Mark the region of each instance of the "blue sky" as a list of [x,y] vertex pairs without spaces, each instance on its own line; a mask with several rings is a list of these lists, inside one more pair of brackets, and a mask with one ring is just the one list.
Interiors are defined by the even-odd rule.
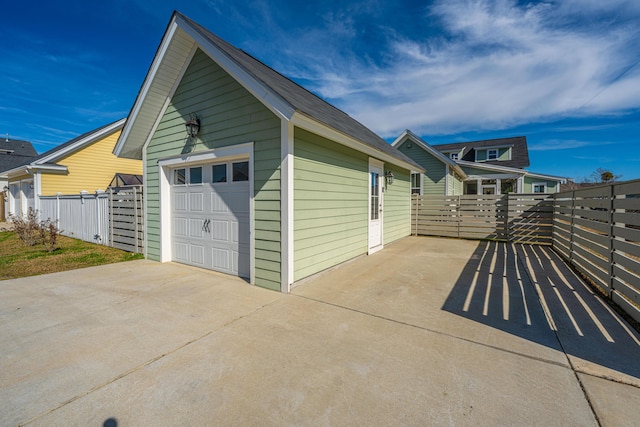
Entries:
[[40,153],[78,135],[128,115],[172,13],[176,9],[358,119],[389,142],[408,128],[432,144],[525,135],[529,145],[532,171],[582,180],[599,168],[609,169],[624,180],[640,178],[640,2],[636,0],[566,0],[554,2],[451,0],[428,2],[379,0],[349,1],[260,1],[211,0],[169,1],[117,0],[100,2],[64,1],[4,2],[0,32],[0,134],[31,141]]

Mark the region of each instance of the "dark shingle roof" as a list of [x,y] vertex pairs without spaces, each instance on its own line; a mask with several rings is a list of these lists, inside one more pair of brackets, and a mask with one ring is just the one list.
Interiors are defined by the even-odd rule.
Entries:
[[9,139],[7,142],[5,138],[0,141],[0,172],[4,172],[29,162],[37,156],[37,153],[30,142],[26,141]]
[[482,163],[523,169],[530,166],[527,143],[525,136],[514,137],[465,142],[447,144],[433,145],[433,147],[441,152],[447,152],[460,150],[465,147],[463,156],[460,160],[475,162],[475,150],[484,147],[503,147],[508,146],[512,147],[511,160],[505,161],[487,161]]
[[342,111],[323,100],[316,95],[279,73],[244,51],[235,47],[192,20],[179,13],[174,13],[186,21],[205,38],[220,49],[232,60],[258,80],[277,94],[297,111],[340,132],[374,148],[386,154],[422,169],[419,165],[392,146],[372,131]]

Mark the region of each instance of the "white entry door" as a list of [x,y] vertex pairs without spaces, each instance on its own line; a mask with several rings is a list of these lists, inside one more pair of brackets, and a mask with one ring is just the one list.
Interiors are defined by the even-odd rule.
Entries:
[[382,224],[383,218],[382,214],[383,206],[383,171],[381,166],[370,164],[369,169],[369,252],[370,254],[382,248]]
[[250,191],[248,165],[248,161],[235,161],[224,163],[197,165],[172,170],[171,198],[172,202],[172,257],[174,261],[248,278],[250,277]]

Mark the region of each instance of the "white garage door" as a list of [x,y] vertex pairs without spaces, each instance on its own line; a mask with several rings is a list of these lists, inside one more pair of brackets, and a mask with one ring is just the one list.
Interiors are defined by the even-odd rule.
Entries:
[[173,169],[171,190],[172,208],[172,257],[173,261],[249,278],[250,274],[249,258],[250,254],[249,234],[250,224],[250,195],[248,161],[235,161],[231,162],[191,166]]

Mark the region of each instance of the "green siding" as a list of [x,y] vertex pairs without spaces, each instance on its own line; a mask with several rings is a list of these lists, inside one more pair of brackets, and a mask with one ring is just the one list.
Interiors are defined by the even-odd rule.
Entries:
[[451,180],[453,183],[453,193],[450,193],[450,195],[463,195],[464,191],[464,182],[459,176],[454,173],[452,173]]
[[[510,153],[511,147],[503,147],[498,149],[498,161],[506,161],[510,160]],[[488,152],[487,154],[488,149],[476,149],[476,161],[483,161],[487,160]]]
[[294,282],[310,275],[367,252],[368,248],[368,159],[366,155],[306,131],[296,128],[294,135]]
[[446,185],[446,166],[443,162],[421,147],[414,143],[408,144],[405,142],[396,147],[402,152],[421,166],[426,170],[423,176],[423,195],[445,195]]
[[385,170],[391,170],[394,175],[394,180],[392,184],[386,185],[383,197],[383,243],[387,244],[411,234],[411,224],[410,211],[411,207],[410,184],[410,171],[408,170],[399,168],[389,164],[385,164]]
[[498,160],[501,161],[506,161],[510,160],[510,148],[500,148],[499,151]]
[[525,176],[524,180],[524,184],[523,193],[533,193],[533,183],[546,183],[547,189],[547,193],[555,193],[559,191],[559,182],[555,181],[546,180],[538,178]]
[[452,168],[449,168],[448,185],[448,191],[446,195],[461,195],[463,192],[463,182],[461,178],[456,174]]
[[[255,279],[256,285],[276,290],[280,290],[280,120],[205,54],[198,50],[177,89],[147,149],[147,179],[145,187],[147,202],[147,255],[149,259],[159,260],[160,245],[158,160],[168,156],[198,152],[248,142],[254,142],[254,197],[255,219]],[[200,132],[194,144],[186,142],[184,123],[190,112],[197,112],[202,124]]]

